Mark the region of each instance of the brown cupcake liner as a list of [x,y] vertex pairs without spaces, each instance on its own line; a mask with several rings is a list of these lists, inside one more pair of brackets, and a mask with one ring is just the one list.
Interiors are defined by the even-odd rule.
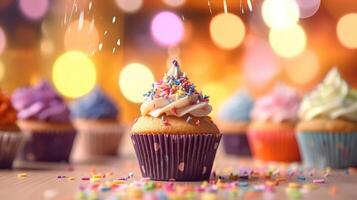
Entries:
[[25,136],[20,133],[18,133],[0,132],[0,169],[4,169],[11,168],[14,160],[20,148],[24,141],[24,137]]
[[116,156],[118,153],[118,149],[124,132],[123,129],[120,129],[116,131],[110,130],[103,130],[98,132],[81,130],[76,137],[73,152],[72,159],[76,161],[83,160],[105,156]]
[[200,181],[209,179],[216,153],[222,135],[206,134],[144,134],[137,134],[133,133],[131,137],[143,177],[147,177],[153,180],[168,181]]
[[50,131],[25,131],[26,137],[27,135],[27,140],[24,146],[19,155],[19,159],[26,161],[52,162],[69,162],[69,159],[76,134],[76,130],[58,131],[54,131],[48,130]]

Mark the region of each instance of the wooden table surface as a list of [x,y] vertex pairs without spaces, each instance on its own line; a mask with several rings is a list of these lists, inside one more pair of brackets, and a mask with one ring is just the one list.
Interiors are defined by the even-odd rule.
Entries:
[[[120,158],[112,158],[93,164],[76,164],[68,165],[64,164],[46,165],[41,164],[34,167],[39,169],[26,169],[26,168],[10,170],[0,170],[0,200],[25,199],[37,200],[46,199],[54,199],[59,200],[70,199],[74,199],[76,192],[82,183],[81,177],[88,177],[94,166],[98,172],[114,172],[115,177],[125,177],[132,171],[135,175],[135,179],[141,179],[140,174],[132,147],[130,142],[124,141],[121,149],[125,149]],[[335,199],[352,200],[357,199],[357,173],[351,173],[347,175],[345,171],[336,171],[332,170],[330,174],[326,179],[326,183],[317,185],[317,188],[302,196],[302,199],[310,199],[337,200]],[[214,169],[220,171],[229,168],[249,167],[253,165],[252,159],[240,159],[226,156],[219,150],[215,164]],[[265,194],[245,196],[243,199],[288,199],[286,191],[288,180],[278,186],[276,191],[269,195]],[[18,178],[18,173],[27,173],[27,178]],[[58,176],[74,177],[74,181],[67,178],[58,178]],[[179,184],[191,184],[198,185],[201,183],[176,183]],[[258,180],[257,185],[260,181],[263,184],[265,180]],[[28,165],[24,167],[28,167],[33,168],[33,166]]]

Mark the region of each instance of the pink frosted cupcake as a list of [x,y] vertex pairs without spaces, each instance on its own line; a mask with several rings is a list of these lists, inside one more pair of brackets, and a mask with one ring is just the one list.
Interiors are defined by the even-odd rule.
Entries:
[[296,91],[286,86],[278,85],[271,93],[257,100],[252,111],[252,122],[248,130],[248,136],[254,158],[265,161],[276,161],[289,162],[300,161],[300,155],[295,135],[295,125],[298,119],[298,111],[300,102],[300,98]]

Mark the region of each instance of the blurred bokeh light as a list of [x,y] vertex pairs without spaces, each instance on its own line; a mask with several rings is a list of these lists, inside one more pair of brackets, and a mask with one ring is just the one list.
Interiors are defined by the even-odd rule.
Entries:
[[120,73],[118,82],[119,84],[120,89],[125,98],[126,98],[130,101],[135,103],[139,103],[143,101],[144,97],[143,98],[143,94],[150,90],[152,84],[154,81],[154,77],[150,69],[144,65],[139,63],[132,63],[127,65],[126,65],[122,71]]
[[69,51],[60,56],[56,61],[53,67],[52,76],[55,86],[59,92],[65,96],[73,98],[82,96],[88,93],[95,86],[96,82],[96,72],[95,65],[87,55],[81,52],[77,51]]
[[280,28],[273,28],[270,30],[269,37],[269,41],[274,51],[279,55],[283,57],[288,58],[294,57],[300,54],[304,49],[306,45],[306,35],[302,27],[297,24],[288,27]]
[[133,13],[139,10],[141,7],[143,3],[143,0],[115,0],[116,3],[121,10],[128,13]]
[[174,7],[178,7],[183,5],[186,1],[187,0],[163,0],[164,3],[170,6]]
[[181,19],[175,14],[171,12],[165,11],[158,13],[153,19],[151,23],[151,32],[154,39],[160,44],[166,46],[171,46],[177,44],[182,40],[184,33],[184,27]]
[[357,48],[357,13],[349,13],[340,18],[337,24],[337,34],[338,38],[343,46],[353,49],[353,48]]
[[321,2],[321,0],[295,0],[299,7],[300,13],[300,18],[307,18],[313,16],[318,10],[320,6]]
[[99,34],[93,22],[88,20],[75,20],[68,26],[64,36],[64,45],[66,50],[77,50],[89,53],[91,53],[95,50],[98,49],[99,41]]
[[266,25],[270,27],[271,28],[278,28],[290,26],[298,21],[299,17],[299,8],[295,0],[265,0],[262,5],[262,16]]
[[49,0],[19,0],[19,5],[22,12],[28,19],[33,20],[38,20],[42,18],[47,12],[49,8]]
[[245,27],[241,19],[237,16],[231,13],[222,13],[213,17],[210,23],[210,34],[212,38],[212,39],[216,45],[224,49],[233,49],[235,48],[242,43],[243,40],[245,35]]
[[305,50],[305,51],[296,57],[289,59],[288,58],[285,62],[285,70],[289,79],[294,83],[303,85],[308,83],[312,80],[318,75],[320,68],[319,60],[317,56],[313,51],[309,50]]

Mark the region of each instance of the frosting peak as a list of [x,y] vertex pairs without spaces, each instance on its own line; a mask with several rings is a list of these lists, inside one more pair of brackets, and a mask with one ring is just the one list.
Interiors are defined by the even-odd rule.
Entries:
[[225,101],[220,110],[218,114],[219,119],[223,121],[234,122],[249,122],[250,120],[250,114],[254,104],[253,102],[253,98],[251,96],[248,91],[244,90],[236,92],[232,97],[231,97]]
[[297,121],[298,115],[298,111],[300,103],[300,98],[297,92],[291,88],[284,85],[277,85],[271,93],[257,100],[254,106],[252,113],[252,118],[256,121],[270,122],[279,123],[284,121],[293,122]]
[[71,114],[72,114],[74,118],[91,119],[116,119],[116,118],[118,114],[118,108],[112,99],[103,92],[101,88],[97,86],[90,93],[85,96],[80,98],[74,102],[71,106]]
[[167,74],[165,74],[164,78],[161,80],[152,84],[152,89],[144,94],[144,102],[141,106],[141,111],[142,115],[150,115],[154,117],[158,117],[164,114],[169,115],[181,117],[186,114],[190,114],[197,117],[207,116],[211,112],[212,108],[209,104],[209,98],[201,93],[196,91],[195,85],[191,83],[185,74],[181,72],[178,62],[174,60]]
[[346,81],[341,78],[340,74],[336,68],[332,68],[328,73],[323,81],[309,94],[304,98],[299,111],[299,115],[301,119],[306,120],[310,120],[316,118],[321,118],[334,119],[341,118],[353,121],[357,121],[357,91],[349,87]]
[[18,112],[18,118],[27,120],[30,119],[53,122],[69,122],[69,118],[70,112],[63,98],[58,95],[50,84],[46,81],[42,81],[37,85],[33,87],[29,87],[17,89],[13,94],[11,98],[13,105]]

